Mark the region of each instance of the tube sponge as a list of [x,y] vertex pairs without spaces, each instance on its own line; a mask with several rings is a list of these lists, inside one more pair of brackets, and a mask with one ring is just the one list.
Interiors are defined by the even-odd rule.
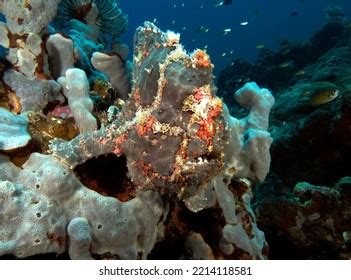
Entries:
[[90,88],[88,79],[84,71],[80,69],[76,68],[71,68],[66,71],[65,77],[61,77],[57,80],[63,88],[64,95],[67,97],[69,106],[71,110],[77,125],[81,132],[92,131],[97,129],[97,121],[91,113],[93,109],[93,103],[89,97],[89,90]]
[[74,68],[74,49],[72,40],[66,38],[60,34],[51,35],[47,41],[46,45],[47,51],[48,49],[49,58],[52,62],[53,72],[54,77],[57,78],[65,75],[66,71],[70,68]]
[[88,221],[84,218],[74,218],[69,224],[67,228],[67,232],[70,238],[70,243],[69,252],[71,259],[80,259],[84,260],[88,259],[92,259],[90,251],[90,247],[92,242],[91,229]]
[[107,75],[112,85],[118,92],[120,98],[126,100],[130,91],[130,84],[127,71],[126,63],[122,60],[120,56],[116,54],[112,54],[112,55],[99,52],[94,52],[91,61],[94,67]]
[[228,163],[226,169],[229,174],[231,170],[235,170],[235,178],[246,178],[261,182],[264,180],[269,170],[270,162],[270,156],[269,149],[273,139],[267,131],[269,120],[269,113],[275,101],[271,93],[266,89],[259,88],[256,83],[247,83],[244,87],[240,89],[234,94],[239,104],[251,110],[248,116],[239,120],[229,115],[228,109],[225,106],[224,114],[228,124],[229,132],[229,143],[225,148],[226,162]]

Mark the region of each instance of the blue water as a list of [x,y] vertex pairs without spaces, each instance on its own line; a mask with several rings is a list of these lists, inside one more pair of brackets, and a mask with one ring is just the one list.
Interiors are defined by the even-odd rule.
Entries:
[[[259,51],[255,46],[262,44],[271,49],[277,48],[278,42],[287,39],[292,41],[301,40],[306,40],[326,23],[326,17],[325,8],[332,6],[340,6],[347,17],[351,19],[351,0],[233,0],[233,4],[215,8],[215,4],[221,0],[153,0],[149,1],[141,0],[130,1],[126,0],[120,0],[120,6],[129,19],[128,31],[122,37],[122,42],[127,43],[132,51],[134,31],[147,20],[155,22],[162,30],[171,30],[181,33],[181,41],[188,51],[208,46],[208,51],[215,65],[215,73],[232,63],[235,58],[243,58],[252,62],[256,59]],[[230,28],[231,32],[226,35],[219,35],[225,28]],[[207,33],[200,31],[201,26],[209,29]],[[290,16],[294,12],[298,12],[298,16]],[[249,22],[244,26],[239,24],[243,22]],[[0,47],[0,54],[4,51]]]
[[[230,6],[213,7],[220,0],[136,0],[132,1],[120,0],[120,6],[129,18],[129,26],[127,32],[121,39],[132,46],[134,29],[146,20],[152,21],[156,20],[159,27],[163,29],[169,29],[181,33],[181,41],[189,51],[207,46],[215,66],[216,73],[224,67],[231,64],[235,58],[243,58],[251,61],[255,60],[259,51],[256,47],[257,44],[264,44],[267,48],[276,49],[278,41],[286,39],[293,41],[300,40],[306,40],[326,23],[326,17],[325,8],[329,6],[340,6],[347,17],[351,19],[351,0],[336,0],[332,1],[320,0],[233,0]],[[218,34],[226,28],[231,28],[231,32],[225,36]],[[206,34],[198,29],[202,26],[210,29]],[[245,26],[241,26],[240,23],[245,21],[249,23]],[[291,16],[291,12],[297,12],[298,16]],[[205,5],[203,9],[199,9],[201,5]]]

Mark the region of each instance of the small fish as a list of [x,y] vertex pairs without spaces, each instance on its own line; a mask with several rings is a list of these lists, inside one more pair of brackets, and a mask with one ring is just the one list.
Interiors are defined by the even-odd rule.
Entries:
[[225,2],[221,1],[215,4],[216,9],[218,7],[220,7],[224,5],[224,3]]
[[299,15],[299,13],[295,11],[294,11],[292,12],[291,12],[290,16],[294,17]]
[[282,55],[287,55],[291,50],[288,48],[289,49],[285,49],[282,53]]
[[220,7],[224,5],[230,5],[232,2],[232,0],[225,0],[223,1],[217,2],[215,5],[215,7]]
[[224,51],[221,55],[222,57],[226,56],[226,53]]
[[[246,83],[251,80],[250,79],[249,77],[241,77],[243,78],[239,78],[234,81],[236,84],[242,83]],[[233,64],[234,66],[234,61]]]
[[265,48],[265,45],[263,44],[257,44],[256,47],[257,49],[261,49]]
[[247,78],[243,79],[243,82],[246,83],[250,81],[250,78],[249,77],[245,77]]
[[226,36],[228,34],[232,31],[231,28],[227,28],[225,29],[221,32],[218,34],[221,35]]
[[287,62],[283,62],[283,63],[279,65],[279,68],[286,68],[292,66],[293,62],[294,61],[285,61]]
[[199,29],[200,32],[207,33],[209,30],[210,29],[202,25]]
[[340,90],[339,90],[335,88],[326,88],[324,89],[316,90],[311,96],[309,102],[310,105],[313,106],[319,106],[330,102],[336,99],[340,94]]
[[245,26],[248,25],[248,22],[246,21],[240,23],[241,26]]
[[295,73],[295,76],[302,76],[306,73],[305,72],[303,69],[298,71]]

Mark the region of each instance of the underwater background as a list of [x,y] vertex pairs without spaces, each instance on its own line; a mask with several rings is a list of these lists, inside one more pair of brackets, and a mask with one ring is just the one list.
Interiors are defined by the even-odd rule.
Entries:
[[136,1],[94,0],[32,0],[0,1],[0,49],[0,207],[0,258],[73,259],[351,259],[351,59],[351,0],[235,0],[231,1],[209,0]]
[[[129,31],[121,38],[130,46],[132,45],[133,31],[136,27],[141,25],[145,20],[152,21],[156,20],[158,26],[165,30],[169,29],[181,33],[183,43],[187,49],[191,50],[208,46],[208,50],[215,65],[216,74],[225,66],[232,63],[235,58],[243,58],[251,62],[255,60],[260,50],[257,46],[263,45],[271,49],[277,49],[280,41],[285,40],[308,40],[310,36],[326,23],[327,17],[326,8],[336,6],[341,7],[346,17],[351,17],[351,3],[346,0],[289,0],[285,1],[273,0],[262,1],[258,0],[234,1],[229,5],[218,6],[219,0],[189,0],[185,1],[176,0],[172,1],[139,1],[131,3],[127,1],[121,1],[120,5],[129,17]],[[223,35],[223,30],[228,28],[232,29],[227,35]],[[241,26],[244,21],[247,25]]]

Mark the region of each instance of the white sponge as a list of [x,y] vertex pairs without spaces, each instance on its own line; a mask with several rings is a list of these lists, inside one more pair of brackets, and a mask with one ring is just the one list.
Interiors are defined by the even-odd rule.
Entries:
[[90,88],[88,79],[84,71],[80,69],[76,68],[71,68],[66,71],[65,77],[61,77],[57,80],[63,88],[64,95],[67,97],[69,106],[71,110],[77,125],[81,132],[92,131],[97,129],[97,121],[91,113],[93,110],[93,103],[89,96],[89,92]]

